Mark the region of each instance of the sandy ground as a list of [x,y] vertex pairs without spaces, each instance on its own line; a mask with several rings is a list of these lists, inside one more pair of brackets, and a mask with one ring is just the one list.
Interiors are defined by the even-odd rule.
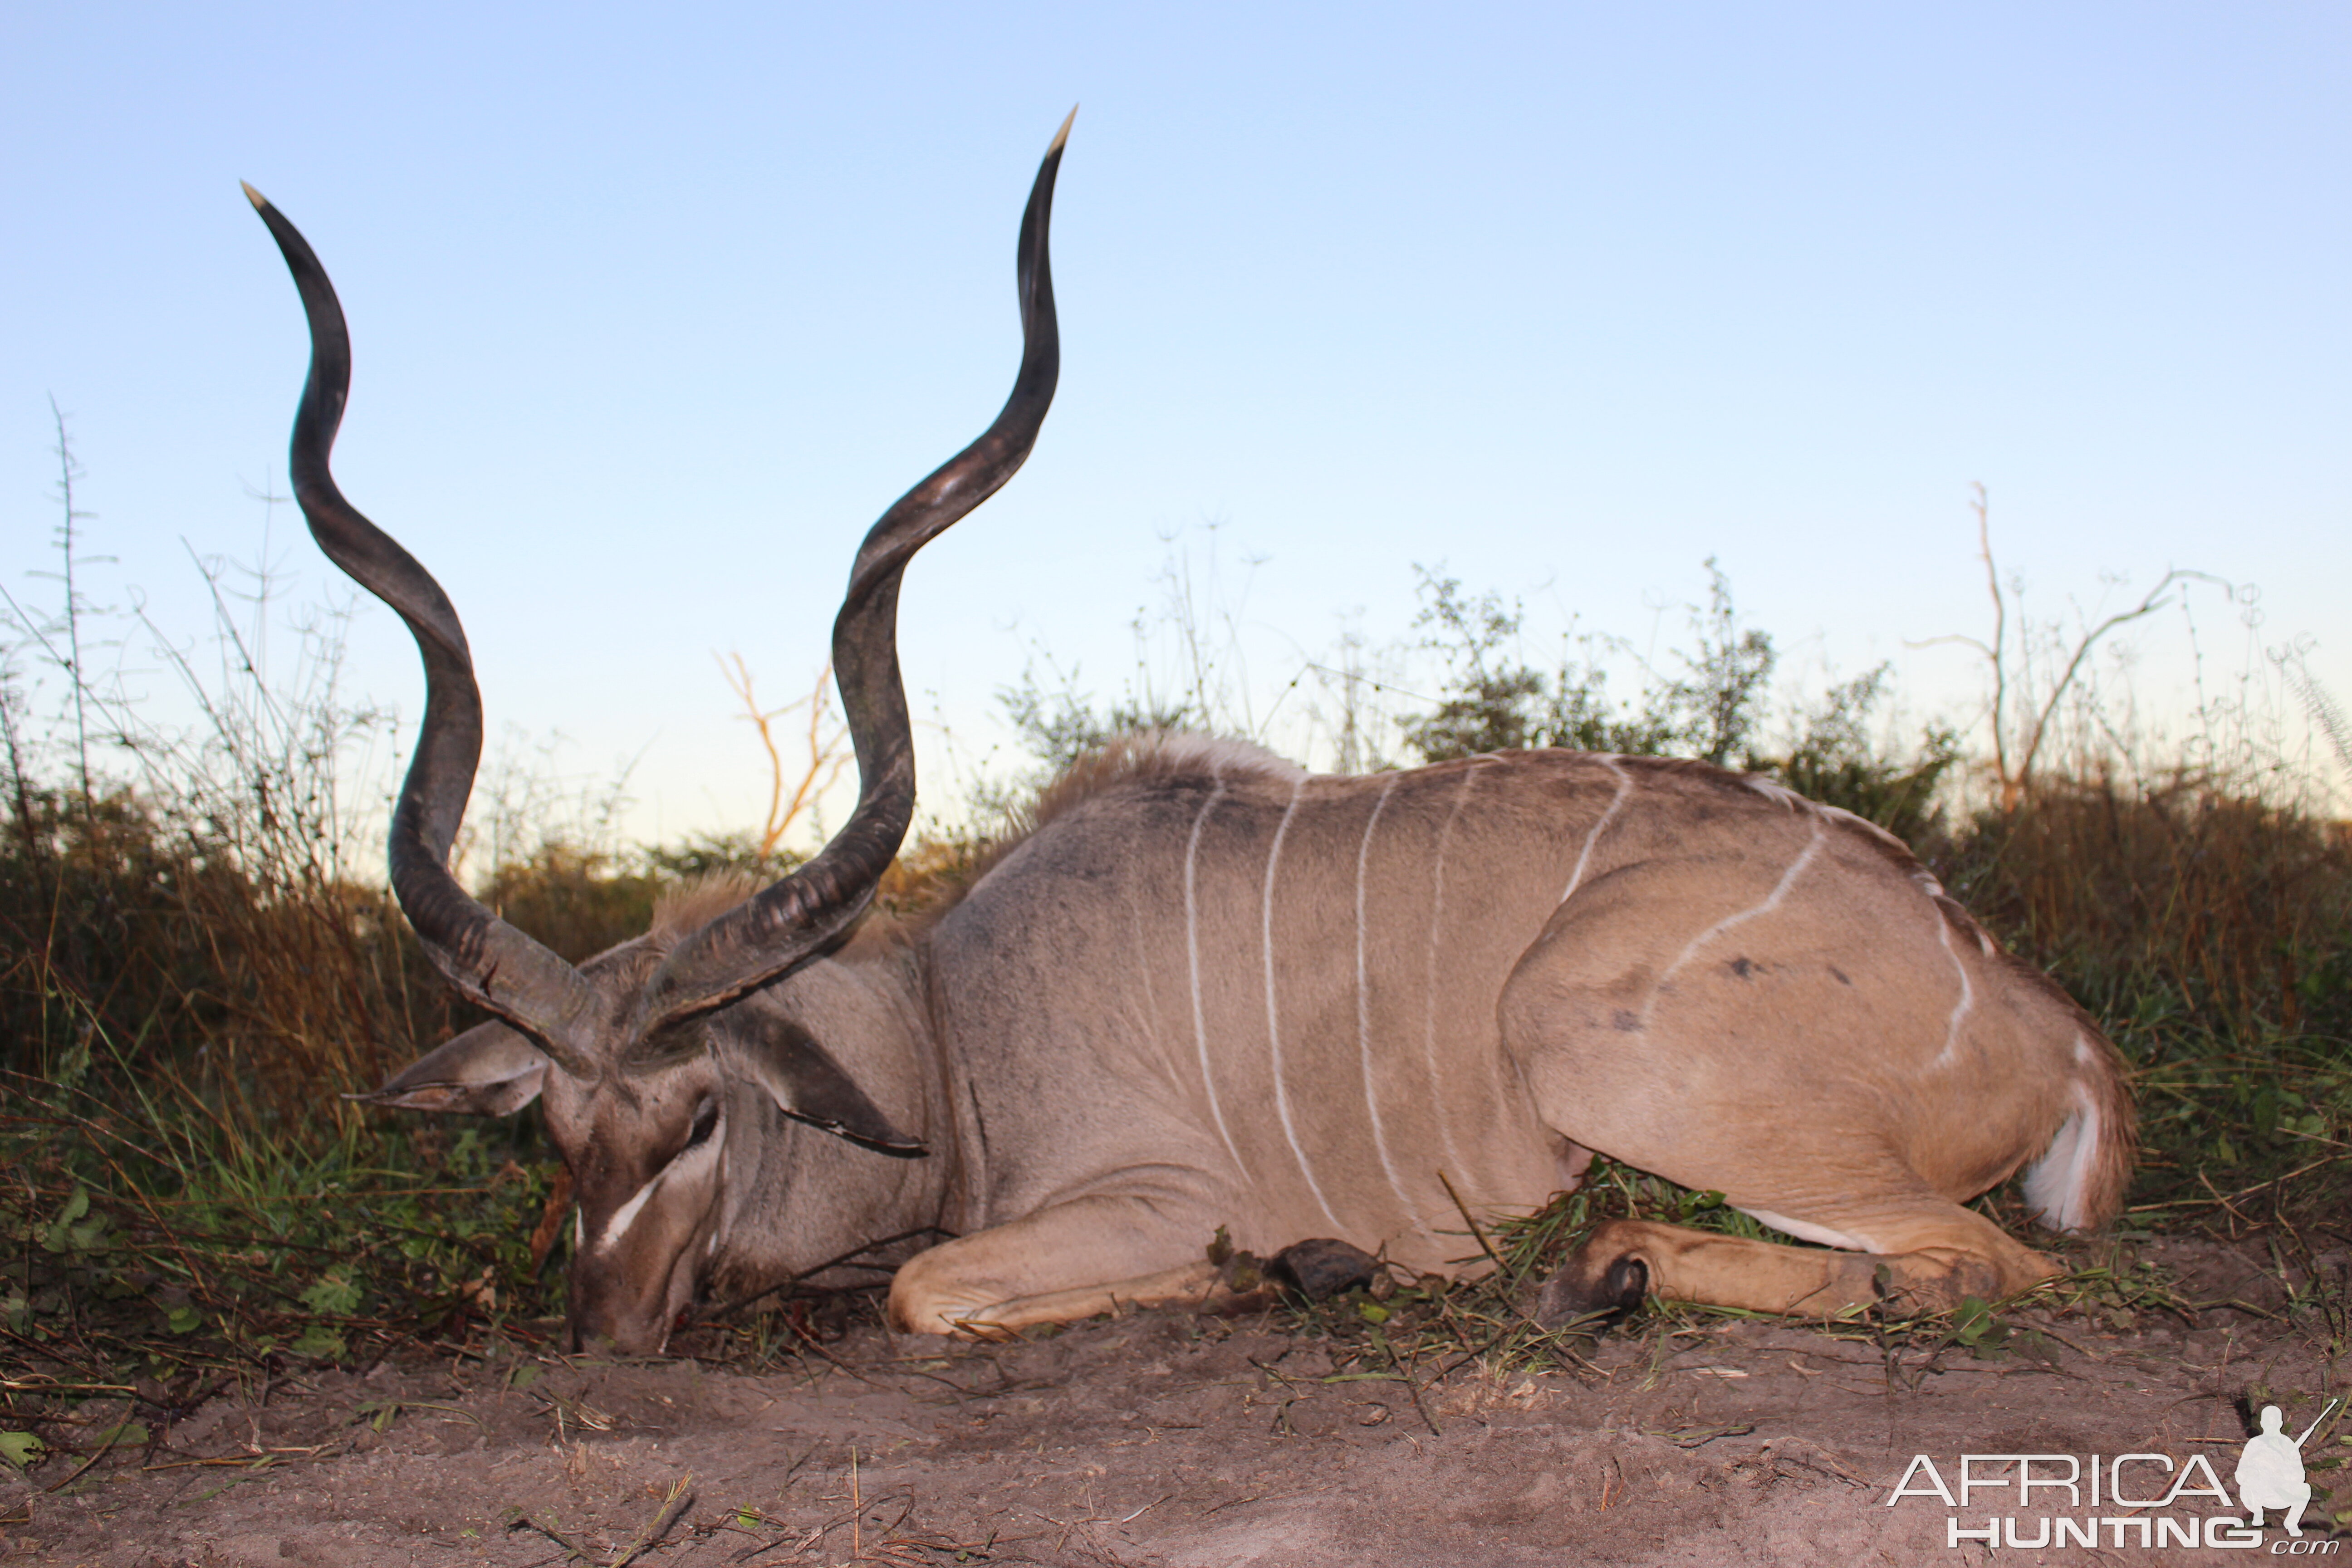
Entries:
[[[2021,1510],[1997,1489],[1960,1510],[1927,1495],[1887,1500],[1916,1453],[1957,1483],[1960,1454],[2204,1456],[2227,1484],[2244,1436],[2247,1401],[2280,1400],[2296,1427],[2352,1374],[2324,1311],[2275,1316],[2233,1310],[2141,1316],[2126,1329],[2070,1312],[1996,1359],[1882,1348],[1790,1324],[1742,1322],[1601,1341],[1579,1369],[1542,1374],[1424,1364],[1415,1382],[1336,1367],[1329,1342],[1276,1332],[1266,1321],[1141,1314],[1012,1345],[968,1345],[859,1331],[783,1371],[758,1377],[673,1363],[424,1363],[299,1376],[213,1401],[139,1452],[110,1458],[56,1492],[63,1465],[0,1484],[0,1560],[150,1565],[436,1565],[919,1563],[1229,1565],[2231,1562],[2325,1553],[2329,1513],[2347,1507],[2341,1417],[2313,1444],[2311,1479],[2338,1494],[2312,1510],[2302,1544],[2273,1527],[2252,1551],[2139,1545],[2135,1524],[2103,1531],[2098,1550],[1949,1544],[1948,1529],[2011,1517],[2024,1542],[2050,1518],[2138,1517],[2116,1504],[2070,1506],[2054,1487]],[[2174,1262],[2201,1275],[2202,1300],[2280,1300],[2252,1253],[2176,1243]],[[2179,1520],[2224,1511],[2219,1500],[2187,1495],[2163,1514]],[[2168,1479],[2140,1460],[2133,1490],[2161,1491]]]

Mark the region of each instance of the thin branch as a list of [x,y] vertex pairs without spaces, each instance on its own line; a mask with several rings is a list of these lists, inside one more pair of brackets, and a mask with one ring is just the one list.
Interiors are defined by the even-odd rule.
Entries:
[[2152,614],[2168,601],[2162,595],[2176,582],[2202,581],[2233,592],[2235,588],[2225,580],[2200,571],[2175,568],[2166,574],[2136,607],[2109,616],[2080,639],[2064,669],[2034,718],[2024,753],[2017,763],[2016,788],[2021,795],[2029,784],[2034,759],[2047,732],[2048,722],[2093,647],[2113,629]]
[[[723,677],[744,709],[741,716],[752,725],[771,767],[771,795],[758,847],[760,857],[769,857],[799,817],[838,779],[850,759],[846,727],[831,720],[830,685],[834,669],[829,660],[821,668],[808,696],[773,710],[762,710],[755,695],[753,677],[740,652],[719,660]],[[788,770],[772,726],[775,720],[805,707],[807,722],[803,743],[807,759],[787,797]]]
[[2011,772],[2008,764],[2005,712],[2007,684],[2005,663],[2007,602],[2001,591],[1990,542],[1988,491],[1980,480],[1972,483],[1972,507],[1977,518],[1979,539],[1979,552],[1995,612],[1994,634],[1988,654],[1992,668],[1994,685],[1991,719],[1995,751],[1996,775],[2002,786],[2004,809],[2014,804],[2011,795]]

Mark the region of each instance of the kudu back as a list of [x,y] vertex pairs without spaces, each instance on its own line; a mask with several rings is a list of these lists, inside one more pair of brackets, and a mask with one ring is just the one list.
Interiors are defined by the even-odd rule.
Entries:
[[856,808],[816,858],[772,886],[705,883],[666,902],[647,934],[574,967],[468,897],[446,868],[480,752],[481,708],[458,618],[431,575],[341,497],[328,466],[351,368],[341,310],[299,233],[248,187],[298,282],[314,346],[291,448],[295,491],[322,550],[409,624],[427,670],[427,710],[391,831],[391,879],[405,913],[450,984],[497,1018],[428,1053],[368,1100],[413,1109],[506,1115],[539,1098],[577,1194],[571,1295],[575,1342],[656,1353],[688,1310],[803,1280],[843,1286],[891,1275],[890,1319],[904,1330],[989,1335],[1136,1302],[1208,1300],[1220,1289],[1203,1248],[1218,1226],[1254,1252],[1332,1236],[1414,1269],[1450,1273],[1472,1254],[1461,1215],[1527,1212],[1578,1181],[1593,1151],[1727,1200],[1813,1247],[1780,1246],[1637,1221],[1597,1226],[1538,1304],[1548,1321],[1664,1296],[1819,1316],[1876,1302],[1924,1309],[2023,1289],[2054,1266],[1963,1205],[2028,1164],[2027,1202],[2050,1227],[2081,1231],[2114,1215],[2128,1172],[2134,1120],[2119,1057],[2046,976],[2002,952],[1890,836],[1772,784],[1695,763],[1540,750],[1363,777],[1311,776],[1252,746],[1191,736],[1134,736],[1078,764],[1041,799],[1028,828],[951,907],[909,923],[867,914],[914,804],[911,735],[894,650],[897,591],[912,553],[999,488],[1026,458],[1054,394],[1059,359],[1046,237],[1066,121],[1037,173],[1016,246],[1024,351],[1013,395],[990,429],[886,512],[859,549],[833,640],[861,777]]

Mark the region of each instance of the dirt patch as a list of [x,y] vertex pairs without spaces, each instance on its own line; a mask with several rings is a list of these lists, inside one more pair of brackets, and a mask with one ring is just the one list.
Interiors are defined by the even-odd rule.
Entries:
[[[1948,1542],[1948,1516],[1972,1530],[2008,1515],[2029,1543],[2044,1519],[2220,1514],[2221,1502],[2187,1493],[2168,1510],[2070,1504],[2055,1488],[2018,1508],[2012,1486],[1949,1510],[1932,1495],[1887,1500],[1918,1453],[1955,1486],[1962,1453],[2201,1456],[2227,1485],[2254,1404],[2276,1400],[2295,1429],[2345,1386],[2343,1329],[2326,1310],[2287,1312],[2250,1255],[2175,1241],[2171,1264],[2266,1310],[2142,1315],[2126,1328],[2084,1314],[2011,1313],[1998,1354],[1839,1337],[1779,1322],[1720,1321],[1602,1340],[1562,1370],[1378,1363],[1355,1344],[1278,1331],[1272,1323],[1147,1314],[1003,1346],[961,1344],[863,1331],[764,1376],[667,1363],[462,1360],[308,1375],[224,1395],[56,1491],[60,1464],[0,1488],[0,1555],[63,1562],[225,1568],[287,1564],[836,1563],[1246,1564],[1786,1563],[2124,1560],[2145,1555],[2133,1525],[2099,1547],[2029,1553]],[[2339,1494],[2310,1509],[2304,1540],[2318,1544],[2346,1504],[2340,1414],[2309,1447],[2313,1481]],[[2153,1549],[2161,1562],[2247,1561],[2200,1547]],[[2142,1460],[2132,1486],[2160,1492],[2170,1479]]]

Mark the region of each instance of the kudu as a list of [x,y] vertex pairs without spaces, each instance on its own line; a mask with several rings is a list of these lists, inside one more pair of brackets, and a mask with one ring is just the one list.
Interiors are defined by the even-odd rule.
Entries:
[[910,733],[893,641],[899,580],[913,552],[1003,484],[1027,456],[1054,392],[1059,362],[1046,230],[1066,121],[1037,174],[1017,241],[1024,353],[1011,400],[984,435],[895,504],[864,540],[834,632],[834,657],[862,779],[854,814],[816,858],[765,889],[707,884],[664,907],[648,933],[573,968],[464,893],[446,868],[479,753],[480,704],[458,618],[429,574],[341,499],[328,468],[350,370],[341,307],[310,247],[255,195],[298,282],[314,346],[291,448],[296,494],[323,550],[407,621],[427,671],[427,711],[390,833],[391,879],[415,931],[455,987],[497,1017],[428,1053],[369,1099],[383,1105],[502,1115],[538,1097],[577,1193],[571,1289],[575,1340],[653,1353],[698,1297],[740,1298],[801,1277],[850,1283],[856,1258],[897,1268],[888,1314],[900,1330],[989,1335],[1136,1302],[1206,1299],[1218,1286],[1202,1249],[1217,1227],[1261,1254],[1308,1237],[1339,1237],[1417,1270],[1461,1263],[1462,1212],[1524,1212],[1577,1182],[1592,1150],[1727,1200],[1813,1248],[1622,1220],[1596,1228],[1539,1303],[1549,1318],[1664,1296],[1817,1316],[1878,1301],[1921,1307],[2021,1289],[2053,1267],[1964,1204],[2030,1162],[2026,1202],[2051,1226],[2079,1231],[2113,1215],[2129,1166],[2134,1115],[2115,1048],[2048,978],[2000,950],[1892,837],[1772,784],[1696,763],[1540,750],[1363,777],[1310,776],[1251,746],[1186,737],[1139,737],[1079,763],[1040,800],[1028,830],[947,910],[913,922],[866,916],[914,804]]

